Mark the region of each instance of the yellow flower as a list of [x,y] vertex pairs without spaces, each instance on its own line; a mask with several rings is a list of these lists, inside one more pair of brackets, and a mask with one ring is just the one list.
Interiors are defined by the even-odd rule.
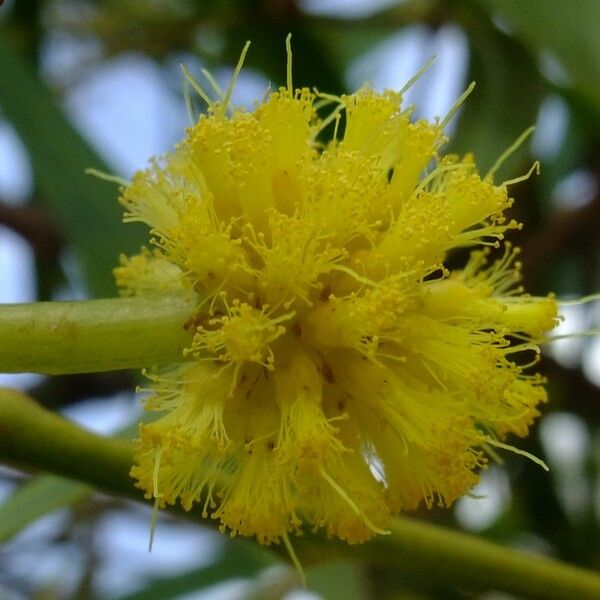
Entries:
[[[288,45],[288,86],[272,92],[252,113],[230,105],[241,60],[227,92],[214,87],[219,99],[210,104],[175,151],[136,175],[121,195],[126,220],[147,223],[155,249],[127,259],[114,271],[124,294],[186,295],[197,303],[191,326],[194,336],[179,365],[152,374],[146,409],[160,413],[156,420],[142,426],[132,476],[159,507],[179,501],[186,510],[198,502],[203,513],[221,521],[221,528],[271,544],[306,526],[354,543],[386,531],[391,513],[434,505],[447,506],[473,486],[494,447],[512,448],[503,441],[510,435],[525,436],[546,397],[541,376],[527,372],[545,332],[556,325],[557,309],[554,299],[530,297],[516,286],[520,276],[516,250],[506,244],[494,261],[488,251],[499,246],[506,232],[520,226],[503,215],[512,202],[505,183],[497,186],[490,175],[480,176],[471,157],[442,156],[444,122],[413,121],[398,92],[377,93],[369,87],[338,97],[292,86]],[[451,272],[444,266],[452,249],[475,248],[463,269]]]

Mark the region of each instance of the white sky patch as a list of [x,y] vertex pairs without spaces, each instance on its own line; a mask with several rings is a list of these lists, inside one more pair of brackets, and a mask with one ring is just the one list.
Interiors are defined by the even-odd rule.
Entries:
[[[437,60],[405,94],[404,103],[405,107],[411,104],[415,105],[415,118],[424,118],[429,120],[446,115],[466,86],[466,78],[468,55],[468,47],[466,37],[460,28],[452,25],[447,25],[434,32],[422,25],[414,25],[404,29],[399,33],[390,36],[350,64],[346,76],[348,87],[353,90],[359,88],[366,82],[372,85],[375,90],[380,91],[386,89],[401,89],[427,61],[436,56]],[[453,127],[451,121],[449,129]]]
[[93,398],[67,406],[61,412],[65,417],[83,427],[100,434],[108,435],[140,420],[141,410],[138,402],[133,393],[122,393],[109,398]]
[[511,494],[509,480],[504,470],[494,465],[481,474],[480,482],[472,489],[469,496],[464,496],[458,500],[455,506],[455,514],[458,521],[465,529],[475,532],[484,530],[493,525],[498,518],[507,510],[511,503]]
[[138,55],[126,55],[89,70],[89,75],[71,90],[66,99],[66,108],[78,127],[121,176],[130,177],[136,170],[146,167],[149,157],[160,155],[171,149],[175,141],[181,138],[188,123],[184,103],[178,95],[174,94],[165,87],[161,72],[152,60]]
[[[391,35],[364,54],[360,56],[349,65],[346,74],[346,82],[351,90],[358,89],[366,82],[371,84],[378,91],[385,89],[401,89],[404,85],[431,57],[433,53],[428,51],[431,34],[428,28],[422,25],[415,25],[406,28],[396,34]],[[406,95],[406,102],[410,103],[414,94],[414,87]]]
[[401,4],[398,0],[300,0],[299,5],[300,9],[307,13],[317,16],[324,16],[337,17],[349,19],[358,19],[368,17],[384,9]]
[[571,413],[555,412],[544,417],[540,424],[540,438],[551,467],[561,468],[566,470],[581,467],[590,450],[590,436],[586,425],[579,417]]
[[[420,106],[417,112],[420,117],[431,120],[437,117],[444,117],[467,86],[468,48],[467,38],[461,29],[452,25],[444,25],[434,35],[431,43],[432,47],[431,54],[437,57],[436,61],[431,68],[431,73],[425,74],[424,80],[416,83]],[[453,118],[446,128],[446,133],[451,133],[457,118]],[[473,93],[477,94],[477,87]]]
[[[33,274],[34,264],[34,255],[28,243],[19,235],[10,229],[0,226],[0,303],[11,303],[30,302],[35,300],[37,295]],[[21,205],[30,198],[32,191],[32,171],[26,150],[13,128],[4,122],[0,121],[0,189],[0,200],[14,205]]]
[[600,387],[600,300],[597,300],[588,307],[588,321],[587,325],[589,329],[596,332],[595,336],[586,340],[582,363],[582,368],[584,373],[588,379]]
[[21,236],[4,226],[0,226],[0,279],[2,283],[0,287],[0,303],[10,303],[33,302],[36,297],[36,287],[33,279],[34,255],[29,245]]
[[[254,110],[256,104],[261,102],[270,89],[272,89],[264,75],[257,71],[250,68],[243,68],[239,76],[231,98],[231,101],[234,106],[240,106],[249,111]],[[219,68],[212,73],[216,80],[223,90],[227,89],[233,73],[233,68]],[[209,84],[203,76],[198,80],[202,82],[203,89],[210,90]],[[215,97],[212,92],[210,97]]]
[[24,529],[6,544],[12,548],[36,546],[44,540],[58,535],[68,522],[69,514],[67,509],[60,510],[42,517],[33,522]]
[[74,544],[51,545],[46,543],[36,545],[32,545],[28,548],[11,554],[4,563],[4,568],[25,581],[35,589],[52,588],[57,597],[71,597],[75,592],[85,565],[83,556]]
[[[546,351],[558,362],[562,365],[569,368],[577,368],[580,364],[588,380],[600,387],[600,333],[600,299],[587,304],[559,305],[559,312],[565,319],[550,333],[551,337],[569,336],[573,333],[574,337],[566,337],[549,343],[546,347]],[[597,332],[593,336],[579,335],[590,331]]]
[[574,519],[590,504],[590,493],[585,474],[585,465],[591,449],[590,433],[586,424],[580,417],[570,413],[557,412],[545,416],[540,423],[540,439],[549,463],[550,468],[557,487],[557,495],[566,510]]
[[552,200],[556,207],[563,210],[572,210],[584,207],[592,202],[598,193],[598,183],[595,176],[588,170],[581,169],[572,172],[560,181],[553,190],[552,196]]
[[532,141],[532,149],[535,156],[542,160],[551,160],[556,157],[564,142],[567,134],[570,117],[569,109],[563,99],[557,95],[552,95],[545,97],[540,106],[537,117],[536,128]]
[[0,503],[1,503],[10,496],[17,486],[16,482],[24,476],[21,473],[13,470],[0,464]]
[[600,336],[599,336],[590,341],[583,355],[582,366],[583,371],[587,378],[600,388]]
[[98,525],[97,546],[100,555],[103,559],[98,566],[95,581],[99,596],[103,598],[117,597],[138,590],[146,584],[149,577],[158,578],[178,575],[202,566],[210,564],[218,559],[223,547],[223,540],[217,533],[183,521],[179,522],[160,518],[157,524],[152,552],[148,552],[148,543],[150,532],[150,509],[141,511],[113,511],[105,514]]
[[42,517],[28,526],[10,541],[3,545],[0,554],[4,571],[22,579],[35,588],[45,587],[53,584],[57,585],[57,593],[61,596],[70,596],[75,591],[83,566],[83,558],[77,548],[70,544],[55,544],[50,542],[63,531],[68,519],[68,511],[62,510]]
[[[549,353],[554,359],[564,366],[571,368],[578,366],[581,360],[581,356],[584,346],[584,338],[572,337],[574,338],[565,338],[554,341],[545,346],[545,351]],[[564,318],[555,329],[550,333],[551,337],[556,336],[563,336],[586,330],[586,318],[585,307],[581,305],[563,305],[559,307],[559,312]]]
[[[21,303],[34,301],[37,296],[34,274],[34,255],[29,245],[22,237],[6,227],[0,226],[0,303]],[[20,205],[29,200],[32,192],[32,171],[26,149],[12,127],[4,121],[0,121],[0,200],[14,205]],[[41,376],[27,373],[18,374],[0,374],[0,386],[4,386],[24,389],[41,380]]]
[[26,149],[13,128],[6,122],[0,120],[0,200],[14,204],[22,204],[30,198],[32,193],[32,170]]

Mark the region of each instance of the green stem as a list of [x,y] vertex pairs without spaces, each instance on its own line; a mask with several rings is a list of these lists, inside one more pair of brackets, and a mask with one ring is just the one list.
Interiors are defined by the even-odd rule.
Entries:
[[[353,546],[308,535],[295,539],[293,544],[303,563],[310,563],[342,558],[360,559],[374,564],[387,566],[426,584],[454,584],[469,590],[496,589],[531,598],[544,598],[549,600],[600,599],[600,575],[552,559],[528,554],[491,543],[463,533],[406,518],[394,518],[391,527],[391,536],[381,536],[361,546]],[[27,468],[40,468],[94,485],[114,494],[141,500],[141,492],[135,488],[128,473],[133,460],[132,444],[110,438],[105,438],[86,431],[40,407],[23,394],[10,390],[0,390],[0,459]],[[210,520],[205,524],[215,524]]]
[[103,437],[86,430],[42,407],[21,392],[0,388],[0,461],[27,469],[39,469],[92,484],[114,494],[141,499],[141,493],[135,488],[129,473],[133,460],[133,448],[131,443],[123,440]]
[[[451,585],[472,591],[498,590],[518,595],[519,597],[550,600],[600,599],[600,574],[553,559],[505,547],[468,534],[416,520],[402,517],[392,519],[390,536],[379,536],[373,541],[358,547],[353,547],[337,543],[333,552],[330,547],[327,551],[337,557],[358,558],[379,566],[387,566],[409,574],[411,578],[425,582],[428,586]],[[299,553],[307,549],[315,558],[323,552],[312,539],[307,538],[308,549],[296,544]]]
[[184,326],[193,313],[193,306],[175,297],[152,299],[144,297],[63,302],[47,302],[3,306],[0,312],[0,372],[32,372],[52,374],[92,372],[148,367],[182,360],[182,351],[190,343],[191,333]]

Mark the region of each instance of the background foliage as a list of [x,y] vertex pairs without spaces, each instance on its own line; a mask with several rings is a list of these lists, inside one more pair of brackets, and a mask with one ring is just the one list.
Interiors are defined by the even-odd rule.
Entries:
[[[271,0],[71,0],[20,0],[0,7],[0,118],[12,127],[26,148],[33,174],[32,196],[21,206],[0,197],[0,223],[24,238],[34,252],[37,298],[44,300],[86,293],[93,297],[111,297],[115,292],[111,272],[120,252],[134,251],[142,243],[141,231],[121,225],[115,186],[85,175],[88,166],[111,171],[95,140],[85,138],[65,112],[70,92],[95,70],[130,55],[151,59],[162,84],[182,105],[179,61],[217,71],[236,62],[244,39],[254,42],[246,65],[277,86],[283,81],[283,41],[288,31],[293,33],[295,83],[334,92],[348,91],[350,67],[399,36],[419,35],[426,57],[439,32],[450,28],[465,42],[467,71],[463,84],[474,79],[478,85],[459,117],[451,147],[458,152],[473,151],[482,172],[532,123],[539,123],[533,143],[519,151],[503,169],[500,178],[522,174],[537,157],[543,162],[542,174],[515,187],[514,215],[526,224],[520,236],[526,288],[535,294],[555,290],[559,296],[591,294],[600,290],[600,152],[600,35],[600,3],[594,0],[419,0],[363,2]],[[298,581],[271,556],[251,544],[225,542],[205,533],[202,549],[172,569],[122,583],[123,594],[108,591],[105,547],[98,541],[115,518],[125,528],[147,523],[147,515],[116,500],[93,494],[89,487],[48,475],[31,476],[5,469],[0,517],[0,541],[7,542],[0,552],[0,598],[85,598],[153,599],[182,597],[284,598]],[[509,457],[484,480],[488,501],[464,500],[454,511],[424,511],[415,517],[475,530],[489,539],[541,551],[597,571],[600,562],[600,347],[593,339],[572,341],[547,356],[540,367],[549,377],[552,402],[525,447],[551,464],[551,475],[519,457]],[[407,579],[382,567],[340,563],[317,568],[309,573],[310,590],[332,599],[407,598],[466,598],[462,591]],[[47,407],[67,412],[91,397],[99,405],[118,394],[126,406],[133,405],[134,374],[118,373],[37,379],[30,393]],[[47,51],[58,41],[71,43],[76,60],[56,78],[48,68]],[[598,327],[600,315],[594,304],[567,312],[584,328]],[[54,553],[58,567],[34,576],[43,538],[45,554]],[[434,80],[418,87],[417,103],[436,91]],[[177,557],[184,543],[175,538],[162,546]],[[242,578],[245,584],[215,592],[215,584]],[[34,522],[54,523],[46,533],[31,533]],[[64,556],[78,556],[66,569]],[[116,122],[110,136],[122,135]]]

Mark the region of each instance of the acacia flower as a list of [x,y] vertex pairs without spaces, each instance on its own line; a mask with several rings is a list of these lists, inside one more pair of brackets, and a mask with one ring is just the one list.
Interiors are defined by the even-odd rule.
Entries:
[[[140,221],[150,227],[152,249],[122,260],[114,273],[125,295],[185,295],[196,306],[193,318],[184,324],[194,335],[179,364],[149,374],[151,381],[145,407],[159,416],[141,427],[132,476],[159,508],[179,501],[187,511],[197,502],[203,515],[220,520],[222,529],[270,544],[308,527],[356,544],[387,530],[390,514],[432,505],[448,506],[477,482],[478,474],[498,447],[516,450],[505,441],[511,436],[525,436],[546,396],[542,377],[529,371],[545,333],[557,323],[556,300],[525,295],[519,286],[517,250],[502,242],[506,233],[521,226],[503,215],[512,203],[507,187],[516,180],[494,184],[493,171],[481,177],[471,156],[442,155],[446,120],[411,120],[411,108],[403,108],[401,92],[378,93],[366,85],[351,95],[334,96],[293,86],[288,38],[287,86],[271,92],[251,113],[231,105],[231,95],[247,46],[226,92],[210,78],[217,101],[192,82],[209,106],[174,151],[135,175],[121,195],[126,221]],[[473,249],[463,269],[450,272],[446,266],[449,253],[458,248]]]

